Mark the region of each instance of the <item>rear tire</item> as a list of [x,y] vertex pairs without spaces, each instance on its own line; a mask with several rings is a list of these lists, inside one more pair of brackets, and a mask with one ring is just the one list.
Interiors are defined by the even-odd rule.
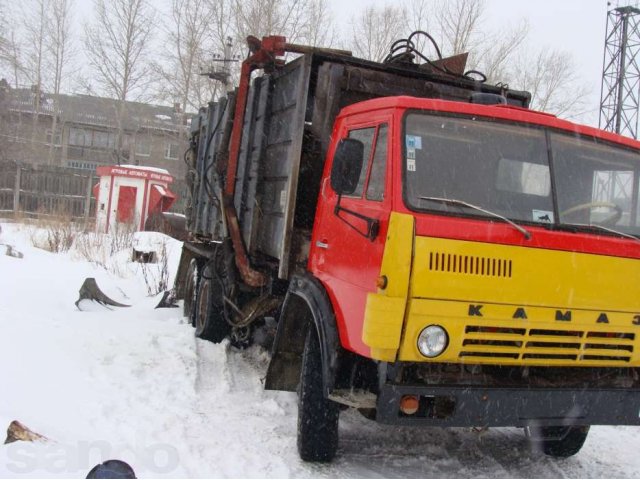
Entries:
[[195,313],[197,309],[197,293],[199,281],[199,262],[194,258],[190,262],[185,275],[184,286],[183,316],[187,318],[189,323],[193,326],[195,326]]
[[330,462],[335,456],[338,444],[339,405],[324,397],[323,388],[322,365],[319,340],[313,325],[310,325],[306,338],[302,362],[298,407],[297,445],[300,457],[303,461],[318,462]]
[[216,281],[212,278],[203,275],[200,280],[198,288],[197,301],[197,306],[195,314],[195,335],[199,338],[209,340],[214,343],[219,343],[227,337],[230,331],[230,327],[224,317],[223,307],[221,303],[222,297],[219,292],[215,287]]
[[589,426],[552,426],[550,427],[542,427],[541,431],[543,438],[551,438],[542,440],[542,450],[546,455],[558,458],[566,458],[574,455],[578,453],[584,444],[590,428]]

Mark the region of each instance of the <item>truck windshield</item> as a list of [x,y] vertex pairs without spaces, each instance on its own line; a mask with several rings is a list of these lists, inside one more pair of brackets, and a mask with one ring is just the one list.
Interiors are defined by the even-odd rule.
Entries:
[[[587,138],[553,131],[547,136],[544,127],[501,123],[477,118],[465,118],[410,112],[405,118],[404,169],[405,200],[411,209],[464,215],[489,216],[460,204],[467,202],[520,223],[570,225],[576,227],[602,226],[628,234],[640,235],[640,213],[638,207],[640,156],[638,152]],[[427,201],[429,197],[459,200],[459,203]]]

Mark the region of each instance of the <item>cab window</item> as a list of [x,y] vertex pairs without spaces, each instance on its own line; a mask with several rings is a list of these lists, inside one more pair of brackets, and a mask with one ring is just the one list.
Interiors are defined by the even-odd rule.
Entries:
[[357,187],[353,193],[346,196],[360,198],[364,190],[364,187],[368,170],[369,162],[375,134],[375,126],[370,128],[356,129],[349,131],[348,138],[358,140],[363,143],[364,147],[363,164]]
[[386,125],[381,125],[378,130],[374,154],[372,158],[372,163],[370,169],[370,174],[365,197],[369,200],[382,201],[384,198],[385,177],[387,160],[387,131],[388,129]]
[[384,198],[384,190],[387,159],[387,134],[388,128],[386,124],[376,127],[370,127],[359,129],[354,129],[349,132],[348,137],[361,141],[364,146],[364,160],[357,187],[349,197],[362,198],[365,191],[367,200],[382,201]]

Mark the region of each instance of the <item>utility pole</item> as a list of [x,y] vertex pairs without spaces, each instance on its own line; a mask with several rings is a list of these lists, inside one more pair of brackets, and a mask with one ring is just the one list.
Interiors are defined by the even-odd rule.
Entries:
[[638,139],[638,112],[640,104],[640,9],[632,6],[625,6],[612,9],[608,12],[602,75],[599,128]]
[[201,75],[205,75],[214,80],[219,81],[223,86],[224,84],[226,90],[233,89],[230,87],[231,67],[231,63],[239,62],[239,56],[232,56],[232,52],[233,42],[231,37],[227,37],[224,47],[224,51],[222,57],[218,54],[214,55],[212,62],[219,62],[222,64],[220,68],[215,68],[212,64],[211,71],[201,73]]

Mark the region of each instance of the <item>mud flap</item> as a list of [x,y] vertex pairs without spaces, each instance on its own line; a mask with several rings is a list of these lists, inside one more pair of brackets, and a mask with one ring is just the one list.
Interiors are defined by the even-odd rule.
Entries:
[[113,300],[103,293],[98,286],[95,279],[96,278],[86,278],[79,291],[79,297],[75,304],[78,309],[82,311],[83,310],[80,306],[80,302],[83,300],[91,300],[103,306],[128,307],[131,305],[122,304]]

